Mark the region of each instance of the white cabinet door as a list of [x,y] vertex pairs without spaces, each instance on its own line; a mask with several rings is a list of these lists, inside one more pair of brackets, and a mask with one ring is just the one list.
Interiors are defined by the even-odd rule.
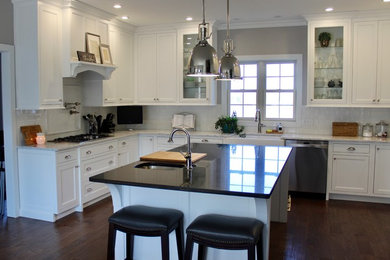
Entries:
[[138,160],[139,159],[138,152],[138,139],[135,135],[134,137],[130,137],[120,140],[118,140],[118,167],[120,167],[129,164]]
[[354,24],[353,58],[353,80],[352,103],[359,104],[376,104],[376,87],[377,43],[377,21],[371,22],[360,22]]
[[139,155],[140,157],[154,152],[155,150],[155,137],[153,136],[141,136],[143,135],[139,136]]
[[347,155],[340,155],[334,154],[332,158],[332,177],[331,186],[332,190],[344,193],[359,194],[368,194],[369,172],[369,156],[361,156],[355,155],[351,156]]
[[60,213],[75,207],[79,205],[79,178],[78,171],[79,173],[77,162],[75,159],[73,162],[61,164],[57,166],[57,213]]
[[156,34],[148,34],[146,35],[137,35],[137,64],[136,68],[137,86],[137,98],[138,102],[154,103],[156,100],[157,92],[156,94],[157,75],[156,71],[157,69],[157,62],[156,57],[157,53],[156,44]]
[[390,146],[388,145],[377,145],[376,147],[375,158],[375,163],[374,184],[374,188],[373,190],[374,194],[383,195],[390,195],[390,160],[389,162],[390,154]]
[[390,63],[389,65],[390,57],[390,50],[389,46],[390,38],[390,20],[385,21],[380,21],[378,27],[378,53],[377,82],[377,86],[378,104],[390,104]]
[[176,57],[176,50],[177,52],[176,43],[176,33],[167,33],[163,34],[157,34],[157,91],[156,91],[159,104],[161,102],[167,103],[168,102],[175,102],[177,98],[177,84],[176,76],[177,78]]

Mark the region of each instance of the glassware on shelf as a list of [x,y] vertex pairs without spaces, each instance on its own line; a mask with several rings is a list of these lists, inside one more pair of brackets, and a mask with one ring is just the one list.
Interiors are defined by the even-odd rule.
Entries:
[[377,137],[387,137],[388,133],[388,124],[382,120],[380,122],[375,125],[375,132]]
[[362,128],[362,136],[365,137],[372,137],[373,133],[373,126],[371,124],[367,123],[363,125]]

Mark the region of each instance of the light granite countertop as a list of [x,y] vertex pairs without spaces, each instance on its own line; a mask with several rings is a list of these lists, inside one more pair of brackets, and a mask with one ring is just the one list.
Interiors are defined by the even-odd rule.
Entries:
[[285,134],[280,137],[285,140],[312,140],[329,141],[333,141],[354,142],[363,142],[386,143],[390,143],[390,138],[370,137],[364,137],[360,136],[354,137],[336,136],[326,135],[301,134]]

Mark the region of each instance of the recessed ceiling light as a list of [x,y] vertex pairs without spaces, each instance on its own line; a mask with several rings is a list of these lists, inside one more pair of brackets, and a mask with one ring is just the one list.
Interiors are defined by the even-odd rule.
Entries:
[[128,16],[122,16],[121,19],[126,20],[130,19],[129,18]]
[[185,20],[188,21],[192,21],[194,19],[191,17],[186,17]]
[[119,4],[115,4],[113,7],[116,9],[119,9],[123,7]]
[[331,7],[329,7],[325,9],[326,12],[330,12],[335,10]]

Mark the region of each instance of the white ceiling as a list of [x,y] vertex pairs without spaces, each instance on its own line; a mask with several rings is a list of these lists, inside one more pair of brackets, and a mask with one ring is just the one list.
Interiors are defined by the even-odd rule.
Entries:
[[[361,11],[390,9],[390,2],[385,3],[381,0],[230,0],[230,16],[232,24],[242,22],[249,22],[279,19],[292,19],[301,18],[302,15],[321,14],[325,13],[324,9],[328,7],[333,7],[336,12],[340,12]],[[126,15],[130,18],[127,22],[134,25],[139,26],[170,23],[185,22],[185,18],[189,16],[193,17],[196,22],[202,19],[202,0],[78,0],[118,16]],[[226,20],[226,0],[205,0],[206,12],[206,21],[218,21],[224,23]],[[117,3],[122,5],[122,9],[114,9],[113,5]]]

